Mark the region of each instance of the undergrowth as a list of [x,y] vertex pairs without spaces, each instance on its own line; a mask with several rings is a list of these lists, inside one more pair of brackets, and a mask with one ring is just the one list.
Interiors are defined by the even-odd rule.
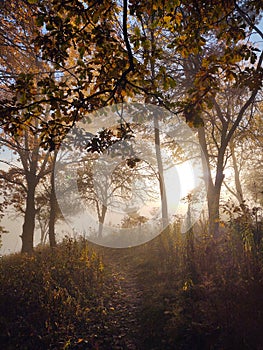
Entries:
[[[151,242],[135,248],[115,250],[92,246],[84,240],[78,241],[67,239],[55,249],[47,249],[37,250],[32,256],[16,255],[2,258],[0,265],[0,343],[3,349],[38,350],[59,349],[64,350],[91,349],[108,350],[127,349],[118,340],[121,326],[116,323],[116,315],[121,311],[126,312],[113,279],[113,268],[124,269],[126,277],[135,276],[141,292],[141,303],[137,311],[138,321],[139,350],[246,350],[263,350],[262,330],[263,320],[263,263],[262,244],[253,240],[252,231],[239,232],[234,224],[227,227],[222,227],[219,238],[211,238],[204,228],[198,227],[184,235],[181,234],[179,228],[175,225]],[[112,299],[117,305],[122,305],[116,313]],[[125,323],[125,316],[118,315]]]
[[1,262],[0,291],[0,322],[1,336],[0,340],[1,348],[7,350],[18,349],[22,350],[53,349],[97,349],[102,343],[105,349],[112,343],[110,328],[106,326],[108,322],[108,311],[105,302],[109,299],[107,288],[104,287],[104,268],[101,260],[97,253],[84,241],[77,242],[71,239],[65,239],[63,243],[56,248],[51,250],[47,248],[35,252],[32,256],[22,255],[15,255],[3,258]]
[[198,234],[182,236],[174,228],[159,237],[148,246],[144,261],[138,266],[138,275],[143,291],[143,308],[141,314],[142,336],[143,349],[158,350],[202,350],[263,349],[262,331],[263,327],[263,280],[262,247],[254,250],[246,245],[240,233],[230,228],[222,230],[219,239],[213,239],[203,232]]

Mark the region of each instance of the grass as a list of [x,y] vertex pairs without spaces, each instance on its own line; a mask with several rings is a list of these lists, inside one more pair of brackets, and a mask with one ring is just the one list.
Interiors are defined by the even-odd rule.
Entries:
[[78,348],[85,343],[85,349],[95,348],[99,345],[101,332],[105,335],[104,326],[107,317],[106,306],[103,302],[106,298],[103,277],[103,265],[99,256],[84,242],[78,242],[71,240],[66,240],[57,248],[52,250],[46,249],[38,251],[33,256],[26,256],[16,255],[4,258],[1,264],[1,292],[0,305],[1,313],[0,320],[2,332],[1,337],[1,344],[6,349],[65,349]]

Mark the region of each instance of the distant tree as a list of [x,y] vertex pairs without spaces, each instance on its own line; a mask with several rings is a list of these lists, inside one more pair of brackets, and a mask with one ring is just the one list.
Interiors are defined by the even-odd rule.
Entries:
[[139,231],[141,231],[141,225],[147,222],[149,220],[144,216],[140,215],[136,212],[132,212],[127,215],[127,217],[126,215],[122,221],[122,228],[131,228],[139,226]]
[[[238,202],[241,206],[245,203],[250,206],[251,200],[257,202],[255,195],[255,189],[260,197],[260,189],[262,166],[261,153],[263,145],[262,142],[262,131],[260,127],[261,122],[260,107],[260,102],[255,101],[251,113],[247,113],[243,121],[236,131],[229,144],[229,160],[227,163],[227,170],[231,171],[231,175],[226,176],[224,180],[224,185],[230,193]],[[230,181],[232,176],[234,181]],[[260,95],[258,99],[260,100]]]
[[21,134],[14,137],[4,134],[0,135],[0,144],[1,148],[13,152],[18,159],[18,161],[14,164],[5,160],[0,160],[7,165],[7,170],[0,170],[0,180],[2,184],[2,195],[7,204],[14,204],[15,208],[24,213],[24,220],[21,238],[22,238],[22,252],[30,253],[33,249],[33,245],[36,211],[36,190],[40,180],[50,172],[48,165],[50,154],[48,151],[44,151],[40,146],[39,138],[31,132],[25,127],[25,130]]
[[[0,148],[8,153],[12,153],[16,161],[7,162],[4,157],[1,164],[8,163],[1,173],[2,190],[4,194],[4,202],[13,204],[16,210],[24,215],[24,222],[22,232],[22,252],[31,252],[33,248],[33,243],[36,209],[35,199],[37,186],[42,178],[50,171],[49,165],[50,152],[42,150],[40,139],[36,132],[40,124],[39,119],[42,115],[46,119],[46,111],[39,107],[34,117],[30,108],[24,113],[17,112],[13,123],[10,119],[6,124],[2,124],[4,115],[1,122]],[[34,100],[29,98],[29,91],[31,91],[35,101],[38,99],[37,77],[45,75],[50,71],[50,67],[41,60],[33,43],[37,28],[32,8],[29,3],[20,0],[8,1],[1,2],[0,27],[1,44],[0,49],[0,81],[1,97],[9,107],[15,101],[17,107],[22,104]],[[26,87],[23,91],[16,89],[15,86]],[[19,121],[21,128],[17,128],[15,120]]]
[[35,200],[36,202],[36,219],[41,232],[41,236],[40,243],[45,244],[48,237],[49,243],[51,247],[55,247],[57,243],[57,237],[55,228],[57,223],[66,221],[63,215],[67,214],[67,218],[73,216],[78,212],[80,208],[76,204],[76,203],[69,200],[67,205],[66,212],[65,208],[62,214],[59,204],[57,200],[57,195],[60,196],[65,191],[70,192],[66,184],[60,181],[55,182],[56,170],[56,165],[57,151],[51,153],[49,161],[49,170],[48,175],[42,178],[37,188]]
[[[116,163],[112,162],[112,159],[108,160],[111,164],[109,167],[105,162],[96,164],[98,157],[91,157],[87,156],[78,172],[78,185],[81,196],[88,205],[92,205],[94,207],[98,217],[99,226],[98,231],[98,237],[102,237],[103,226],[108,208],[112,211],[116,210],[122,212],[121,208],[125,206],[125,203],[133,198],[133,201],[137,201],[138,206],[143,203],[143,199],[153,196],[154,189],[149,191],[149,185],[145,187],[145,181],[151,181],[152,173],[150,175],[151,169],[145,164],[140,164],[136,162],[131,165],[132,159],[130,158],[119,163],[119,159]],[[116,167],[111,168],[115,163]],[[112,172],[108,171],[112,168]]]

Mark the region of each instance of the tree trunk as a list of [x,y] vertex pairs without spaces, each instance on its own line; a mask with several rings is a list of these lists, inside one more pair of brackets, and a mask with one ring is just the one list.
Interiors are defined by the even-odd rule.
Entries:
[[106,207],[103,203],[102,205],[101,215],[100,213],[99,217],[99,222],[98,237],[101,238],[102,236],[103,227],[104,223],[107,210],[107,205]]
[[240,205],[244,204],[244,198],[241,183],[240,179],[240,175],[239,171],[236,157],[234,147],[233,141],[231,139],[229,146],[230,144],[230,148],[232,157],[234,173],[235,183],[236,193],[236,197]]
[[188,270],[188,272],[193,282],[196,283],[197,279],[197,273],[195,264],[195,260],[194,253],[195,255],[194,246],[194,230],[192,224],[191,226],[192,220],[192,216],[191,214],[192,210],[191,206],[191,202],[189,201],[188,205],[187,216],[187,227],[189,227],[188,231],[186,233],[186,262]]
[[214,185],[211,189],[207,191],[208,210],[209,224],[209,231],[212,236],[217,237],[219,233],[219,210],[220,196],[221,188],[216,188]]
[[224,151],[222,147],[221,149],[219,149],[218,159],[216,169],[216,173],[215,182],[212,187],[213,188],[208,188],[208,199],[209,221],[209,229],[211,234],[215,237],[217,237],[219,233],[219,227],[220,215],[219,211],[220,203],[220,197],[222,185],[224,177],[223,171],[224,169]]
[[204,127],[200,127],[198,131],[198,135],[200,144],[202,148],[204,155],[203,168],[207,191],[208,216],[209,220],[209,233],[215,237],[219,235],[219,212],[220,196],[222,184],[224,177],[223,171],[224,167],[224,146],[219,149],[218,159],[216,169],[216,176],[214,184],[212,178],[212,177],[209,165],[209,158],[206,140],[205,137],[205,132]]
[[32,182],[28,180],[28,189],[26,201],[26,204],[24,220],[21,239],[22,237],[22,253],[32,253],[34,244],[33,240],[34,240],[35,218],[36,213],[35,206],[35,193],[36,185],[33,180]]
[[158,115],[154,114],[154,122],[155,142],[155,147],[157,163],[158,167],[159,181],[160,194],[161,198],[162,212],[162,224],[163,228],[167,227],[169,223],[168,218],[168,211],[167,200],[165,184],[164,177],[163,165],[162,160],[160,144],[160,135],[159,126]]
[[40,230],[40,235],[41,233],[40,240],[40,244],[41,246],[45,245],[45,240],[47,233],[47,227],[45,221],[44,224],[40,218],[38,218],[38,222]]
[[[160,134],[159,127],[158,112],[153,112],[154,122],[155,147],[156,156],[158,168],[158,172],[159,176],[158,175],[160,194],[161,198],[162,214],[162,226],[164,230],[169,224],[168,217],[168,210],[166,193],[164,177],[162,158],[161,154],[160,141]],[[150,51],[151,55],[150,63],[151,77],[151,83],[154,89],[154,83],[156,74],[155,73],[155,48],[156,50],[154,32],[151,28],[150,32],[151,38],[151,47]],[[153,17],[150,17],[150,22],[153,23]],[[146,101],[147,104],[147,98]]]
[[57,209],[57,205],[55,191],[55,164],[57,153],[57,151],[55,150],[51,174],[51,184],[50,201],[50,205],[49,224],[49,237],[50,247],[55,247],[56,245],[55,229],[55,225]]
[[55,229],[56,213],[56,208],[57,208],[56,204],[56,200],[55,191],[52,184],[51,188],[50,199],[50,205],[49,224],[49,237],[50,247],[55,247],[56,245]]

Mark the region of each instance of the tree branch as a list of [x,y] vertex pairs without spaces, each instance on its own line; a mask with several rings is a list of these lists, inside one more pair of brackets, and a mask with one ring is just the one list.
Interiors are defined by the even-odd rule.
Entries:
[[238,3],[235,3],[235,7],[237,11],[246,23],[260,35],[263,40],[263,33],[253,22],[249,16],[249,15],[244,12],[237,4]]
[[134,71],[135,69],[133,60],[133,56],[129,40],[128,36],[127,25],[127,12],[128,2],[127,0],[123,0],[123,34],[126,47],[128,55],[130,68],[129,66],[130,71]]

